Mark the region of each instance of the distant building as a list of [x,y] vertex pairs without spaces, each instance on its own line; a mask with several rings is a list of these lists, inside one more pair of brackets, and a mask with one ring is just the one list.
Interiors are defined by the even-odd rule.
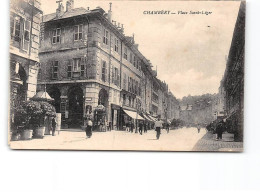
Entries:
[[227,115],[227,119],[230,123],[230,128],[235,134],[235,140],[239,141],[243,141],[243,128],[244,100],[244,59],[245,37],[245,1],[241,1],[237,19],[234,30],[233,37],[230,48],[224,76],[223,81],[223,86],[225,90],[225,106]]
[[41,6],[41,0],[11,0],[10,3],[10,88],[10,97],[11,119],[12,124],[14,116],[13,113],[14,108],[22,102],[27,100],[34,96],[36,92],[37,81],[37,77],[39,66],[39,62],[38,51],[39,47],[40,25],[42,15]]

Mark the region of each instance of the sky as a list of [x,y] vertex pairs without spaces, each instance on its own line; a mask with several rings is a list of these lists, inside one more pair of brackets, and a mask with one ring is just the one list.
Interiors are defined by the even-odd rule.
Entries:
[[[170,90],[178,99],[188,95],[199,95],[209,93],[217,93],[219,85],[225,71],[226,59],[228,55],[240,2],[236,1],[106,1],[84,0],[74,0],[75,4],[74,7],[81,7],[93,9],[100,5],[107,12],[109,8],[109,2],[112,2],[112,19],[124,25],[125,35],[130,36],[134,34],[136,43],[139,44],[139,49],[146,58],[151,61],[154,70],[157,66],[158,78],[167,83]],[[55,12],[57,5],[56,0],[42,0],[42,5],[43,13],[47,14]],[[162,10],[175,12],[176,14],[162,15],[154,15],[142,14],[146,11],[160,11]],[[182,14],[178,14],[178,11],[186,12],[195,11],[204,11],[213,12],[209,15],[201,14],[200,15]],[[63,5],[66,6],[66,0],[63,0]]]

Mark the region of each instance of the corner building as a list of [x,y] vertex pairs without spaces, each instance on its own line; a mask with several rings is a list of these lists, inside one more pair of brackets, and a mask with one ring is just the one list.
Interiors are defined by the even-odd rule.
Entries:
[[66,127],[77,127],[83,124],[83,115],[92,114],[98,105],[103,105],[106,109],[106,117],[107,121],[112,123],[114,129],[118,129],[122,128],[122,121],[120,115],[124,109],[132,111],[142,110],[144,105],[144,89],[142,66],[148,62],[138,50],[138,46],[134,41],[134,37],[128,37],[124,35],[124,30],[123,26],[111,21],[112,14],[111,5],[107,14],[101,7],[91,10],[83,8],[74,8],[74,0],[67,0],[65,8],[60,1],[56,12],[48,15],[44,15],[41,27],[41,44],[39,56],[42,65],[38,77],[38,90],[46,89],[50,96],[55,99],[55,103],[56,111],[62,113],[62,124]]

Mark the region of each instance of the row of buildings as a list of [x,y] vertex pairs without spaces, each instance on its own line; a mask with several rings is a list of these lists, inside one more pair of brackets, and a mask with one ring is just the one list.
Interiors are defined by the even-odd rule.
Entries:
[[[244,60],[245,38],[245,3],[246,2],[242,1],[239,8],[237,19],[234,29],[233,36],[228,56],[226,60],[226,68],[222,79],[220,82],[218,93],[213,96],[212,99],[211,104],[202,110],[208,113],[208,120],[222,120],[223,118],[227,120],[227,126],[228,131],[234,133],[234,137],[236,141],[243,141],[243,130],[244,108]],[[185,111],[181,111],[181,114],[185,113],[188,114],[187,110]]]
[[219,98],[220,104],[224,110],[225,115],[228,121],[230,129],[234,132],[235,136],[235,140],[239,141],[243,141],[243,132],[244,128],[243,124],[244,114],[244,66],[245,44],[245,18],[246,2],[242,0],[239,10],[233,34],[233,37],[227,60],[225,72],[223,78],[220,83],[219,92]]
[[[152,118],[160,116],[163,120],[170,120],[179,116],[179,105],[177,100],[169,90],[168,85],[157,78],[157,72],[152,69],[152,64],[140,52],[133,36],[125,36],[124,31],[124,26],[112,20],[112,3],[107,13],[102,8],[98,7],[92,10],[88,8],[74,8],[74,0],[67,0],[65,7],[61,1],[57,1],[58,7],[55,13],[42,16],[39,0],[13,0],[15,9],[11,9],[11,43],[10,47],[12,72],[12,81],[16,86],[16,93],[25,101],[35,95],[36,91],[45,90],[54,100],[54,105],[57,112],[62,114],[62,125],[70,127],[77,127],[83,124],[83,117],[93,114],[96,108],[101,105],[105,107],[106,115],[106,121],[111,123],[117,129],[122,128],[123,119],[126,114],[133,117],[133,115]],[[16,52],[12,52],[13,48]]]

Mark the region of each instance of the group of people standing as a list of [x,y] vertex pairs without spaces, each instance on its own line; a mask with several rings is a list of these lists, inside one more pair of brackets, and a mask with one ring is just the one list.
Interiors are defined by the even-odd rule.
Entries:
[[[160,138],[161,130],[162,128],[163,130],[164,126],[168,134],[169,132],[169,124],[164,125],[163,120],[162,122],[159,118],[154,124],[154,128],[156,132],[156,139],[158,139]],[[87,122],[87,124],[85,128],[86,136],[87,138],[91,138],[92,134],[93,127],[93,123],[91,119],[87,119],[86,124]],[[141,136],[143,133],[147,133],[148,127],[149,127],[145,122],[141,121],[138,124],[138,131]],[[133,133],[135,128],[135,125],[133,121],[131,121],[126,124],[126,131],[129,132]]]

